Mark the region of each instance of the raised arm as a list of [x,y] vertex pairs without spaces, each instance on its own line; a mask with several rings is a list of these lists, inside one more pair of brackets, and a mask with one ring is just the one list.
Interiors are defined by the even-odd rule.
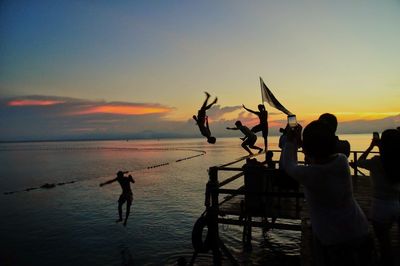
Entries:
[[99,184],[101,185],[98,186],[102,187],[103,186],[114,182],[117,181],[117,178],[115,178],[110,180],[109,180],[105,182]]
[[252,110],[245,107],[244,103],[242,106],[246,111],[247,111],[257,115],[259,113],[257,112]]
[[359,158],[359,159],[357,160],[362,161],[366,160],[367,157],[374,147],[375,146],[377,146],[379,142],[379,140],[373,139],[372,140],[369,147],[364,152]]
[[132,183],[135,183],[135,181],[131,175],[127,176],[129,177],[129,181]]

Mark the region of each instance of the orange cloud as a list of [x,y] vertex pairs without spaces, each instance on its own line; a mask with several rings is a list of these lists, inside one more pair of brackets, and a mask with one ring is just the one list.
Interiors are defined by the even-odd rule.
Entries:
[[170,111],[170,109],[163,107],[141,106],[118,105],[104,105],[100,106],[97,106],[88,108],[84,110],[72,113],[75,115],[79,115],[96,114],[100,113],[126,115],[139,115],[150,114],[165,113]]
[[52,100],[13,100],[9,102],[8,101],[8,106],[45,106],[54,105],[62,103],[64,103],[64,101]]

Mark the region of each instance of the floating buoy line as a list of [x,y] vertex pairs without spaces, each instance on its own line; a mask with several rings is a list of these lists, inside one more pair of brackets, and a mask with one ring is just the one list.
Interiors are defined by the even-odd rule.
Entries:
[[[154,165],[146,166],[145,167],[133,170],[129,170],[129,172],[137,172],[145,170],[148,170],[161,167],[170,165],[174,163],[177,163],[188,160],[205,155],[206,151],[202,150],[182,148],[129,148],[97,147],[93,147],[89,148],[39,148],[34,150],[101,150],[105,149],[110,150],[124,150],[157,151],[182,151],[195,152],[200,153],[195,155],[177,159],[177,160],[170,162],[166,162]],[[73,180],[69,181],[56,183],[46,183],[38,187],[30,187],[25,189],[13,191],[8,191],[3,193],[4,195],[8,195],[21,192],[28,192],[33,190],[44,189],[49,189],[54,188],[57,186],[61,186],[76,183],[85,180]],[[25,149],[9,149],[13,151],[17,150],[20,151]]]

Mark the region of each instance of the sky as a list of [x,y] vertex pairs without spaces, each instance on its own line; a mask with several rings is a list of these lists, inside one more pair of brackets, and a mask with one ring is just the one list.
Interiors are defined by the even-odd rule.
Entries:
[[[339,133],[359,133],[383,130],[400,124],[400,0],[374,1],[305,1],[59,1],[2,1],[0,3],[0,129],[0,141],[81,138],[146,137],[177,137],[200,136],[193,117],[205,99],[204,90],[217,97],[219,103],[208,112],[211,130],[218,137],[234,134],[224,129],[239,119],[249,126],[255,125],[258,119],[242,109],[242,105],[255,110],[261,102],[260,76],[283,105],[296,115],[301,123],[306,124],[326,112],[334,113],[339,119]],[[285,124],[286,116],[279,111],[267,105],[272,135]]]

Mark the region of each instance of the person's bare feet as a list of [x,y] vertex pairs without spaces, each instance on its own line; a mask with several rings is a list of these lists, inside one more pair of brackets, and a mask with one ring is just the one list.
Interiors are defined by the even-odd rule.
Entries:
[[127,222],[127,220],[125,220],[123,224],[126,228]]
[[118,219],[117,218],[116,223],[122,222],[122,221],[121,217],[120,219]]
[[210,94],[209,93],[205,91],[204,93],[206,94],[207,98],[211,97],[210,96]]

